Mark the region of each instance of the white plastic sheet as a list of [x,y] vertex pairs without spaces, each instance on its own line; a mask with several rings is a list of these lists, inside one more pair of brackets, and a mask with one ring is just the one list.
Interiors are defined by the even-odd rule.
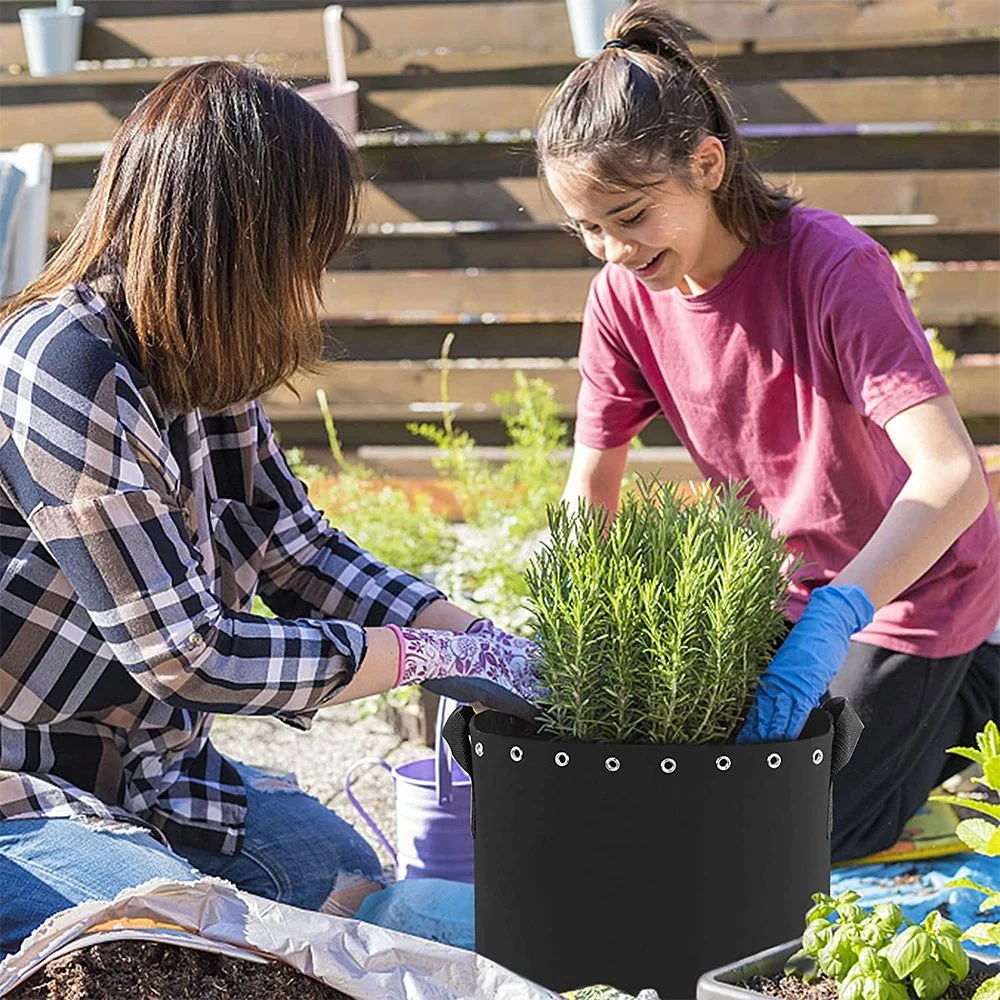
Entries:
[[206,878],[194,883],[156,880],[122,892],[112,901],[87,901],[54,916],[27,938],[19,952],[0,963],[0,996],[23,981],[54,958],[104,940],[132,937],[194,946],[241,957],[276,959],[359,1000],[559,1000],[555,994],[476,954],[362,922],[296,908],[244,893],[222,880]]

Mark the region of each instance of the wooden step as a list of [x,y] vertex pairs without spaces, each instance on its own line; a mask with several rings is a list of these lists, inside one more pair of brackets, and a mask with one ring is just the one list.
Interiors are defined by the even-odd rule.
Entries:
[[[356,324],[340,321],[335,328],[327,327],[327,361],[348,358],[358,360],[431,360],[439,357],[444,336],[450,331],[456,334],[451,350],[452,357],[469,359],[487,357],[517,358],[526,356],[572,358],[577,354],[581,328],[577,322],[542,322],[442,325],[431,322],[402,325],[390,323],[380,324],[369,321]],[[1000,353],[1000,326],[983,323],[953,327],[937,327],[943,344],[960,354],[983,353]]]
[[[356,453],[356,459],[375,472],[406,478],[428,478],[437,475],[432,462],[438,453],[437,449],[414,444],[407,446],[389,446],[369,445],[360,447]],[[701,475],[685,448],[681,446],[632,448],[629,452],[626,469],[628,473],[657,474],[661,479],[676,481],[701,480]],[[475,457],[488,465],[497,466],[509,460],[508,450],[501,446],[480,446],[475,449]],[[305,449],[306,460],[325,465],[329,462],[329,452],[324,457],[322,448]],[[552,461],[559,463],[569,463],[572,449],[564,448],[552,452]]]
[[[960,77],[898,77],[846,80],[794,80],[735,85],[734,97],[750,121],[758,125],[781,123],[964,122],[1000,122],[1000,83],[995,76],[964,76]],[[430,87],[418,89],[368,90],[362,94],[360,111],[363,129],[403,129],[416,131],[515,130],[533,127],[552,86],[527,84],[472,87]],[[5,141],[15,145],[31,140],[49,144],[109,139],[139,97],[132,88],[48,84],[33,88],[3,88],[0,97],[3,106]]]
[[[877,176],[890,171],[931,170],[996,170],[1000,163],[1000,125],[969,126],[928,123],[833,125],[822,123],[804,123],[793,125],[744,126],[750,152],[760,168],[768,173],[791,172],[801,173],[863,171]],[[380,186],[411,181],[496,181],[514,177],[534,179],[537,171],[532,132],[499,130],[482,133],[363,133],[357,137],[366,176],[376,177]],[[61,143],[54,148],[53,186],[58,190],[89,188],[106,142]]]
[[[577,322],[580,318],[593,271],[583,268],[461,272],[333,272],[325,276],[323,320],[335,330],[338,323],[358,325],[364,322],[395,325],[422,324],[442,325],[510,323]],[[928,326],[960,326],[983,322],[995,324],[1000,316],[1000,261],[966,264],[925,262],[919,305],[921,321]]]
[[[572,417],[580,381],[576,359],[532,358],[483,358],[450,361],[448,371],[448,404],[442,402],[440,361],[361,362],[357,361],[329,362],[315,374],[298,377],[293,388],[276,389],[267,395],[264,402],[270,418],[280,424],[322,419],[315,393],[320,387],[326,392],[335,421],[439,421],[446,410],[461,420],[498,420],[503,410],[493,401],[496,394],[513,390],[516,370],[551,383],[562,417]],[[952,394],[964,417],[995,417],[1000,411],[1000,355],[970,355],[959,360],[949,377]]]
[[[994,170],[942,170],[926,171],[768,173],[772,183],[794,185],[807,203],[856,218],[856,224],[887,237],[951,233],[996,233],[1000,228],[1000,180]],[[418,236],[422,234],[401,227],[422,222],[448,223],[466,219],[464,235],[490,232],[487,223],[525,228],[510,231],[530,231],[532,227],[560,224],[562,215],[553,196],[536,176],[499,178],[495,180],[384,181],[379,178],[365,188],[361,226],[363,236]],[[60,239],[72,228],[90,193],[88,188],[55,188],[50,196],[49,229],[52,239]],[[460,230],[433,233],[436,239],[463,234]]]
[[[749,4],[741,0],[674,0],[670,9],[692,27],[694,37],[718,44],[740,45],[751,41],[763,48],[805,46],[821,49],[874,44],[901,39],[918,43],[990,35],[998,27],[994,4],[977,0],[956,0],[944,6],[937,0],[870,0],[861,6],[854,0],[828,0],[821,4]],[[526,1],[518,3],[451,3],[350,7],[346,13],[344,35],[346,52],[389,50],[421,52],[529,47],[550,52],[572,52],[564,3]],[[251,54],[312,55],[323,52],[322,10],[311,9],[102,18],[84,25],[83,59],[93,60],[187,56],[218,56]],[[26,61],[18,24],[0,24],[0,61],[20,65]]]

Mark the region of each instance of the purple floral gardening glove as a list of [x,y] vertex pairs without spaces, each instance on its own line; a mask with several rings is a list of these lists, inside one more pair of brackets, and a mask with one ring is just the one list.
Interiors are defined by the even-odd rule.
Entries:
[[487,619],[478,619],[463,633],[391,626],[400,644],[401,664],[396,686],[420,683],[432,691],[462,701],[479,701],[488,707],[531,718],[536,712],[532,704],[540,696],[541,690],[532,673],[532,665],[538,655],[538,647],[529,640],[503,632]]

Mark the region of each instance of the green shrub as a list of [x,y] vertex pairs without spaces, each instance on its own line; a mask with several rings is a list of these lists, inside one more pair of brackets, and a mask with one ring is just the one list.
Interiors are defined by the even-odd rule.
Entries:
[[504,409],[503,420],[509,441],[503,465],[492,466],[476,455],[476,439],[455,425],[448,393],[448,355],[454,335],[449,334],[442,347],[440,396],[443,408],[442,424],[408,424],[410,432],[434,444],[438,452],[432,461],[437,472],[453,486],[465,523],[458,529],[456,546],[450,556],[437,567],[436,584],[460,602],[474,606],[477,612],[494,620],[502,628],[524,634],[528,615],[524,604],[527,593],[523,572],[545,529],[547,506],[558,501],[567,475],[567,463],[555,459],[554,453],[566,444],[569,428],[559,417],[553,386],[543,380],[527,378],[522,371],[514,372],[514,391],[495,394],[492,401]]
[[542,729],[558,737],[600,742],[707,743],[723,741],[736,733],[757,680],[784,633],[785,594],[793,567],[783,539],[773,535],[773,524],[764,513],[750,509],[739,488],[702,487],[688,500],[676,485],[639,477],[635,491],[626,493],[612,522],[604,510],[581,503],[574,512],[561,505],[548,508],[549,536],[526,569],[531,632],[537,635],[543,653],[537,677],[550,693],[542,715]]

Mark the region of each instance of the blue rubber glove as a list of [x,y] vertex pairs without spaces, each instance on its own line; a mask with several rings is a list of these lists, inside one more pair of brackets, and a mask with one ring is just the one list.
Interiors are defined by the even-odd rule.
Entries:
[[860,585],[843,586],[827,585],[814,590],[800,619],[793,628],[760,678],[752,707],[736,743],[754,743],[797,739],[810,712],[814,708],[845,660],[851,635],[868,625],[874,617],[874,606]]

